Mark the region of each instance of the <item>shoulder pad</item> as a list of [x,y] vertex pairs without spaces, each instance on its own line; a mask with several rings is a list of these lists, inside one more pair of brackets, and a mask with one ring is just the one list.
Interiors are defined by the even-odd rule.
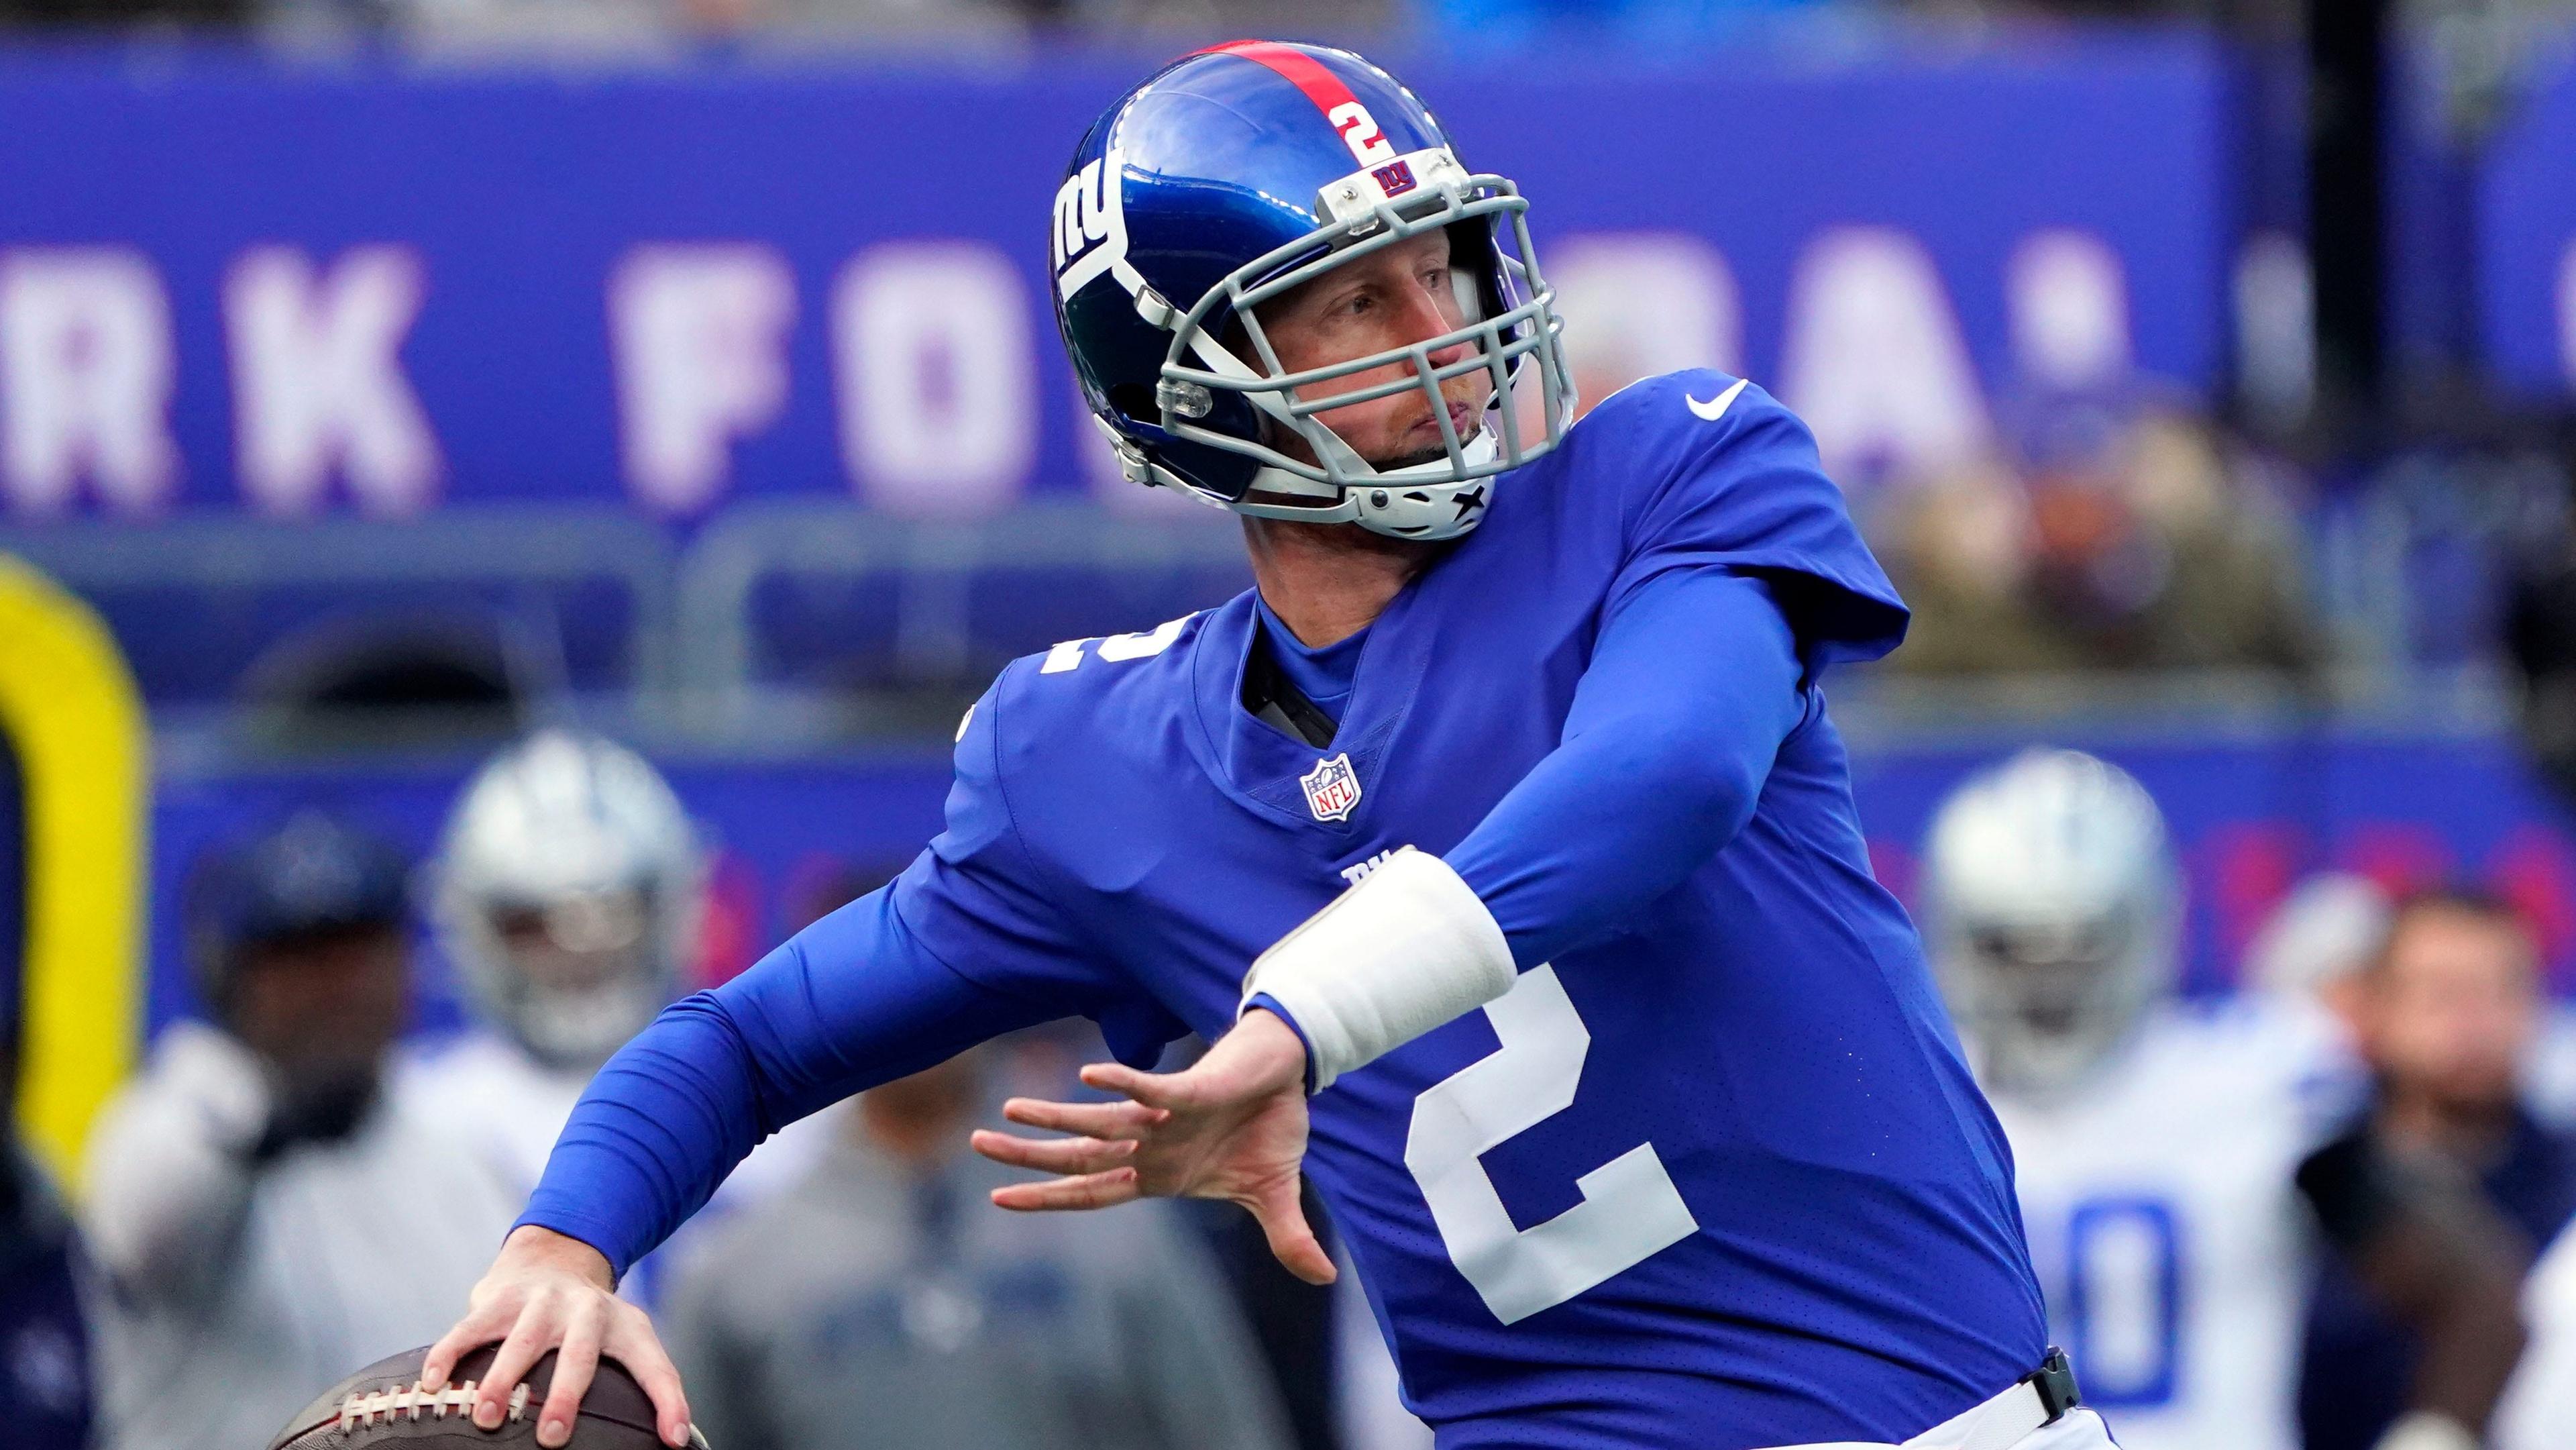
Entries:
[[1208,612],[1200,610],[1143,631],[1062,641],[1043,652],[1019,658],[1006,667],[959,727],[961,742],[980,715],[998,710],[1007,720],[1005,756],[1014,755],[1040,741],[1073,738],[1097,741],[1104,712],[1128,708],[1151,709],[1158,703],[1186,699],[1186,691],[1175,686],[1175,676],[1185,678],[1186,644]]
[[1747,380],[1710,369],[1690,369],[1636,380],[1603,399],[1584,416],[1584,425],[1605,417],[1616,418],[1618,431],[1644,430],[1650,435],[1698,435],[1714,424],[1732,424],[1766,413],[1786,413],[1782,405],[1764,390]]

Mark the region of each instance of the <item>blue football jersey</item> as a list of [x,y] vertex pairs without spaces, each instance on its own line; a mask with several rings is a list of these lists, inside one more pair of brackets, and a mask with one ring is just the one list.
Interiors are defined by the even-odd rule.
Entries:
[[1688,1450],[1910,1437],[2012,1384],[2044,1353],[2044,1317],[2017,1218],[2006,1142],[1967,1071],[1904,911],[1872,878],[1818,676],[1829,662],[1881,655],[1901,637],[1905,615],[1795,418],[1760,390],[1698,371],[1642,382],[1602,402],[1551,455],[1497,480],[1485,523],[1397,596],[1369,629],[1335,739],[1319,751],[1243,708],[1243,671],[1258,628],[1253,596],[1137,634],[1068,643],[1008,667],[963,725],[947,829],[889,896],[907,931],[981,989],[1096,1017],[1124,1056],[1187,1028],[1213,1039],[1233,1021],[1247,964],[1398,846],[1446,853],[1556,744],[1608,606],[1641,579],[1676,567],[1716,567],[1761,577],[1791,622],[1804,662],[1803,719],[1781,746],[1748,826],[1682,883],[1607,934],[1531,969],[1505,998],[1400,1047],[1314,1096],[1308,1168],[1347,1242],[1415,1409],[1445,1446],[1647,1447]]

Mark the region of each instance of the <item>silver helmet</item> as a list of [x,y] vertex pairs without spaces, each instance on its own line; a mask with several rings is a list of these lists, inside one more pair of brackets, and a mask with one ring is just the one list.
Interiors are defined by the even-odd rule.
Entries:
[[2109,1054],[2175,979],[2181,900],[2179,878],[2161,815],[2145,788],[2123,770],[2079,751],[2031,750],[1966,782],[1936,815],[1927,852],[1923,904],[1936,972],[1980,1077],[1991,1089],[2019,1096],[2042,1096],[2069,1088]]
[[433,917],[448,958],[458,966],[483,1016],[549,1065],[585,1068],[601,1063],[677,995],[700,918],[704,884],[703,854],[680,802],[657,771],[636,753],[598,736],[547,729],[503,749],[471,781],[448,822],[434,873]]

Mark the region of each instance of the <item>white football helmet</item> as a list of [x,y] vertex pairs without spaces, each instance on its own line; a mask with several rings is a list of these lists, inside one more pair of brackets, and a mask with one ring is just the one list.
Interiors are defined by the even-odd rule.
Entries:
[[2296,998],[2313,998],[2362,969],[2385,943],[2393,912],[2389,896],[2370,879],[2352,873],[2322,872],[2302,880],[2284,897],[2248,944],[2242,971],[2243,980],[2256,988]]
[[2119,1044],[2175,979],[2181,903],[2179,878],[2160,811],[2143,787],[2125,771],[2075,751],[2034,749],[1969,780],[1939,809],[1927,848],[1923,903],[1935,969],[1982,1081],[1993,1089],[2021,1096],[2048,1095],[2077,1082]]
[[598,736],[548,729],[515,743],[492,758],[467,787],[446,828],[434,875],[433,917],[448,957],[458,966],[485,1018],[547,1064],[568,1069],[597,1067],[677,995],[701,915],[705,872],[696,836],[680,803],[660,774],[638,754]]

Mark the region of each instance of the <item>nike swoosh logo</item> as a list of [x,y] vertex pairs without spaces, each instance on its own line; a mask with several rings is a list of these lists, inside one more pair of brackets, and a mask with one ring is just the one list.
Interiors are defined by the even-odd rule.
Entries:
[[1703,420],[1713,422],[1719,420],[1746,386],[1746,380],[1741,379],[1711,400],[1704,402],[1685,394],[1685,401],[1691,412]]

